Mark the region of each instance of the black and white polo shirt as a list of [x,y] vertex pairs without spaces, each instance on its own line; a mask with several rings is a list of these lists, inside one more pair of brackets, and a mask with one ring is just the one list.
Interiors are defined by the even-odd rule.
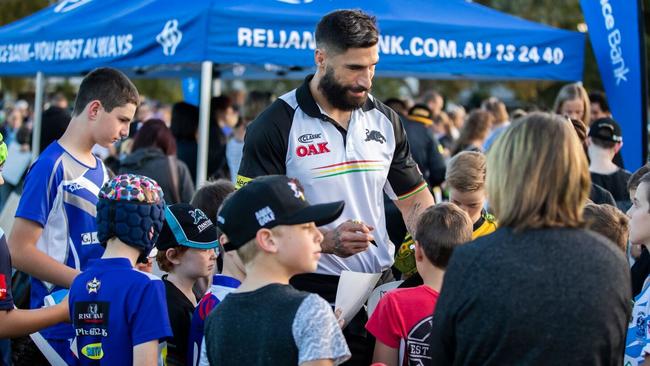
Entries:
[[365,252],[346,258],[330,255],[322,255],[317,273],[339,275],[342,270],[347,270],[370,273],[386,270],[393,264],[394,246],[390,241],[386,229],[383,199],[384,191],[394,200],[404,199],[426,188],[426,184],[411,155],[405,133],[398,114],[370,95],[363,107],[353,110],[347,131],[325,114],[315,101],[309,89],[310,75],[300,87],[282,96],[261,114],[247,129],[241,164],[237,179],[238,186],[242,186],[255,177],[263,175],[282,174],[299,180],[303,186],[307,200],[313,204],[345,200],[345,209],[340,218],[325,228],[333,228],[350,219],[360,220],[376,229],[373,233],[377,246],[372,246]]

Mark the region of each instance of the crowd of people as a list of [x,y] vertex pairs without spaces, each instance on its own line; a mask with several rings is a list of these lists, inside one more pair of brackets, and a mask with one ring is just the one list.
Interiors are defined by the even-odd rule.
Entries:
[[[42,152],[26,172],[11,233],[0,235],[0,363],[75,365],[452,365],[560,364],[641,365],[650,355],[649,306],[650,245],[650,164],[628,173],[619,153],[624,139],[602,93],[589,93],[578,83],[562,87],[550,112],[510,110],[498,98],[488,98],[476,109],[467,111],[457,104],[447,108],[442,94],[430,90],[414,100],[389,99],[383,103],[370,94],[378,53],[379,32],[374,18],[360,11],[338,10],[323,17],[316,27],[315,71],[299,87],[275,99],[269,93],[251,92],[247,97],[214,97],[211,103],[208,174],[214,179],[195,189],[199,108],[183,101],[154,111],[124,74],[112,68],[95,69],[83,78],[70,113],[63,97],[55,94],[43,116]],[[375,287],[388,288],[372,311],[363,307],[354,315],[334,306],[342,300],[338,291],[341,276],[347,271],[378,275]],[[8,111],[0,145],[0,167],[13,160],[8,147],[18,140],[31,122],[28,105],[18,103]]]

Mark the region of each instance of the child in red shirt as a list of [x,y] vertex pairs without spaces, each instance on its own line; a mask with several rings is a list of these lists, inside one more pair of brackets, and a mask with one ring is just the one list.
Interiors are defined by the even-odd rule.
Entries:
[[416,234],[415,255],[417,270],[424,280],[424,285],[412,288],[395,289],[386,294],[381,300],[366,325],[367,330],[377,339],[372,362],[393,366],[415,364],[429,364],[431,359],[429,352],[429,336],[431,332],[432,316],[442,283],[445,269],[455,246],[469,242],[472,236],[472,223],[468,214],[452,203],[441,203],[427,209],[421,216],[417,224]]

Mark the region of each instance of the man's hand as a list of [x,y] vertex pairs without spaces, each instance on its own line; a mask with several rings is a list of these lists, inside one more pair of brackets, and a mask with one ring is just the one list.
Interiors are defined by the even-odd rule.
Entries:
[[369,233],[375,229],[359,221],[348,220],[337,227],[333,230],[324,233],[324,238],[321,244],[323,253],[334,254],[340,257],[346,258],[355,254],[365,251],[374,239],[374,236]]

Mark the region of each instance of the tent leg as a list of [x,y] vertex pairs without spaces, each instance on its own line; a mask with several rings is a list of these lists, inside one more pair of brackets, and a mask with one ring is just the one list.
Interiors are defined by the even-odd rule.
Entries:
[[200,101],[199,131],[198,138],[197,174],[196,179],[196,188],[200,187],[207,179],[207,161],[210,115],[210,106],[212,79],[212,71],[213,63],[209,61],[203,61],[201,68]]
[[44,75],[43,72],[37,72],[36,76],[35,87],[34,117],[33,129],[32,138],[32,160],[35,160],[38,156],[40,152],[39,149],[41,132],[42,122],[43,100],[45,85]]

